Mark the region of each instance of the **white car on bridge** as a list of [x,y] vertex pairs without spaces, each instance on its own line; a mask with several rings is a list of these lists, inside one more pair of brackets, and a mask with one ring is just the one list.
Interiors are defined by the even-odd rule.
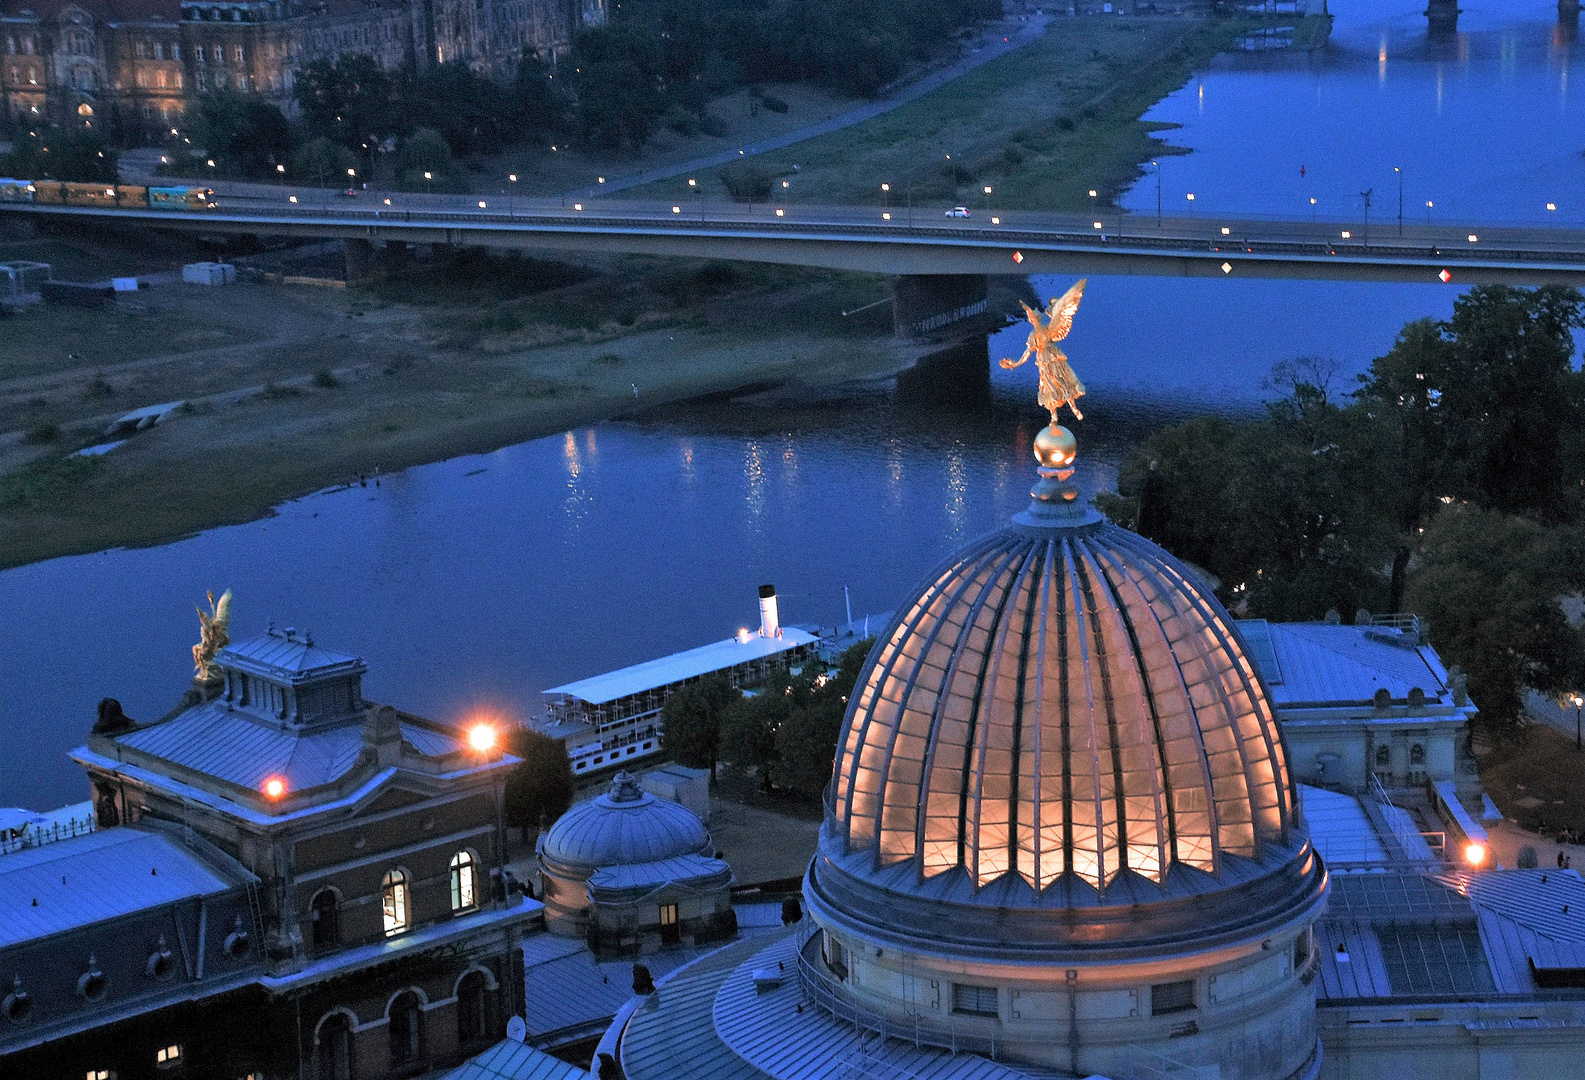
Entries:
[[963,206],[957,206],[943,213],[946,218],[969,218],[970,214],[967,208]]

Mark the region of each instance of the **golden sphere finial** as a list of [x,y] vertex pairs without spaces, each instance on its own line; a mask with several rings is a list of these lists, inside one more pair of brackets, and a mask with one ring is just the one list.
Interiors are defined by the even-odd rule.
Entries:
[[1034,440],[1034,456],[1041,467],[1052,469],[1065,469],[1071,467],[1076,457],[1076,441],[1073,433],[1063,426],[1053,423],[1039,431]]

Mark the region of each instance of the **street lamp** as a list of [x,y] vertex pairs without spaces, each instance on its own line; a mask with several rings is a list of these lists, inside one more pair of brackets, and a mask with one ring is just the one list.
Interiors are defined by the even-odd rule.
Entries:
[[1403,175],[1399,167],[1394,167],[1394,172],[1397,176],[1398,180],[1398,227],[1399,235],[1403,236]]
[[515,186],[519,178],[515,172],[508,174],[508,181],[512,185],[509,189],[509,218],[515,217]]
[[1585,696],[1576,693],[1571,696],[1571,700],[1576,709],[1576,750],[1585,749],[1585,739],[1582,739],[1582,726],[1581,721],[1582,707],[1585,707]]
[[424,171],[423,176],[426,181],[426,193],[432,193],[432,171]]
[[889,209],[889,195],[890,187],[889,183],[881,183],[880,188],[883,193],[883,210]]
[[1431,211],[1434,205],[1433,200],[1426,200],[1426,222],[1428,226],[1431,224]]
[[1310,197],[1309,202],[1312,209],[1312,224],[1316,221],[1317,210],[1316,212],[1317,199],[1314,197]]
[[993,188],[989,185],[983,186],[983,191],[986,197],[986,212],[989,213],[991,204],[990,198],[993,192]]
[[1157,181],[1157,224],[1159,229],[1162,224],[1162,184],[1161,167],[1158,160],[1151,160],[1150,165],[1155,169]]
[[689,187],[697,192],[699,199],[698,203],[701,223],[705,217],[704,211],[703,194],[702,188],[698,186],[696,179],[690,177],[687,182]]
[[1363,203],[1364,216],[1363,237],[1363,244],[1368,247],[1368,243],[1369,235],[1368,231],[1369,221],[1369,211],[1373,192],[1373,188],[1360,193]]
[[1193,208],[1193,204],[1195,200],[1195,194],[1191,192],[1186,194],[1186,200],[1189,206],[1189,214],[1192,218]]

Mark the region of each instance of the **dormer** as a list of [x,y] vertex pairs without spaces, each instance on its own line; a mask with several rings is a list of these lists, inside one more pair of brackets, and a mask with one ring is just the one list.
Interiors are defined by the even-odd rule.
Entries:
[[221,700],[232,708],[292,729],[322,728],[361,719],[365,708],[361,693],[361,679],[368,666],[359,658],[316,647],[309,631],[292,628],[277,629],[272,625],[265,634],[231,644],[217,652],[214,663],[225,677]]

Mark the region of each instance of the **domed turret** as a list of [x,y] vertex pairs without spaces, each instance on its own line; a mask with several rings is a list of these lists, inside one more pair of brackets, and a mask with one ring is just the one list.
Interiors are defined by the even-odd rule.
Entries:
[[599,870],[648,864],[685,855],[712,855],[714,850],[706,827],[694,813],[679,804],[644,792],[633,775],[622,771],[614,777],[609,792],[574,805],[556,821],[539,849],[548,927],[555,931],[575,935],[584,933],[585,912],[589,905],[587,882]]

